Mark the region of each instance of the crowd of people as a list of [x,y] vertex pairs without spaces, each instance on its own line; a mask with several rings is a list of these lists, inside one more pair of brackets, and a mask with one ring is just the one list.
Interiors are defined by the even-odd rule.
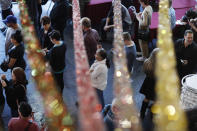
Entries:
[[[8,81],[5,75],[1,75],[0,90],[0,116],[2,114],[4,107],[6,101],[11,110],[11,115],[13,118],[9,121],[8,128],[9,131],[30,130],[34,131],[41,130],[34,121],[31,107],[28,103],[28,99],[26,91],[28,83],[25,72],[26,66],[26,61],[24,58],[25,51],[23,37],[23,30],[17,22],[17,18],[12,13],[12,0],[0,0],[3,21],[6,26],[0,30],[5,34],[5,59],[0,66],[2,71],[7,72],[10,68],[12,78]],[[147,114],[147,109],[153,105],[156,99],[155,87],[156,79],[154,71],[155,71],[156,55],[160,49],[155,47],[152,52],[149,48],[150,36],[150,31],[149,27],[151,23],[151,19],[153,11],[152,7],[149,3],[149,0],[139,0],[142,10],[140,13],[133,12],[138,23],[138,30],[135,30],[133,22],[133,18],[128,10],[128,6],[121,4],[122,19],[123,25],[123,40],[126,54],[128,71],[131,75],[134,71],[134,64],[136,61],[143,62],[143,70],[146,76],[139,92],[145,96],[141,106],[140,115],[141,120],[143,121]],[[64,34],[68,21],[72,19],[70,7],[72,7],[70,1],[66,0],[52,0],[54,4],[49,16],[45,16],[41,17],[42,10],[41,5],[46,4],[48,0],[27,0],[27,5],[30,17],[34,24],[37,36],[40,41],[40,52],[51,67],[51,72],[57,85],[57,89],[62,96],[65,84],[64,82],[63,75],[66,69],[66,45],[64,39]],[[118,100],[114,99],[110,105],[105,105],[103,93],[107,86],[108,71],[111,66],[110,57],[106,50],[102,47],[102,43],[106,41],[107,37],[107,32],[114,28],[113,19],[114,15],[113,10],[114,4],[114,0],[106,18],[102,19],[98,31],[92,28],[91,20],[87,17],[82,17],[80,22],[82,26],[85,47],[90,68],[89,71],[93,87],[95,90],[103,110],[102,113],[108,130],[113,131],[115,127],[118,118],[115,115],[119,112]],[[173,34],[174,46],[176,57],[178,75],[181,80],[185,75],[196,73],[197,71],[197,62],[195,59],[197,56],[197,42],[195,37],[197,33],[197,11],[189,9],[180,21],[185,25],[178,29],[181,33],[182,37]],[[177,31],[175,11],[172,7],[172,1],[169,0],[169,13],[172,32],[175,28]],[[80,12],[84,15],[84,5],[88,3],[88,0],[80,4],[82,8]],[[137,51],[136,44],[133,39],[137,39],[139,43],[140,49]],[[3,126],[1,116],[0,118],[0,125]],[[138,57],[137,52],[141,52],[141,56]]]

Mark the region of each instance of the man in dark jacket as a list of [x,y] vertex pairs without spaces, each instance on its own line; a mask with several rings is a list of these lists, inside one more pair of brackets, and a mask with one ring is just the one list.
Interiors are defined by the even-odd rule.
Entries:
[[190,30],[186,30],[184,35],[184,39],[180,39],[176,41],[175,45],[175,49],[177,62],[177,68],[180,79],[181,79],[185,76],[189,74],[191,74],[195,72],[197,63],[196,59],[197,57],[197,46],[196,44],[193,40],[193,32]]
[[40,18],[42,11],[41,5],[42,5],[46,4],[48,0],[26,0],[26,3],[28,8],[28,12],[31,19],[33,21],[37,36],[39,36],[40,26],[41,28],[40,22]]
[[69,4],[67,0],[53,0],[54,4],[55,3],[50,13],[51,24],[52,28],[60,32],[62,38],[63,40],[63,33],[64,29],[66,26],[67,19],[69,18]]
[[63,79],[63,75],[65,68],[65,59],[66,47],[62,40],[61,39],[60,33],[57,31],[53,30],[49,35],[49,36],[51,40],[54,45],[49,51],[46,55],[47,59],[48,59],[52,69],[52,73],[54,77],[54,78],[56,81],[58,87],[58,91],[59,89],[60,93],[63,93],[64,83]]

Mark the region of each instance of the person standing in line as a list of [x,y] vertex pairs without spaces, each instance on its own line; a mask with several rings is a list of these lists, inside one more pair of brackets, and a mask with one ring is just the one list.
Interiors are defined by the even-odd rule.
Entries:
[[66,46],[62,40],[61,42],[61,36],[59,32],[55,30],[53,30],[49,35],[49,36],[51,40],[54,45],[49,51],[46,51],[46,53],[42,53],[46,56],[46,58],[49,62],[50,65],[52,69],[52,73],[56,82],[58,89],[57,87],[58,91],[62,94],[63,93],[64,85],[63,74],[65,70],[65,65],[66,65],[65,61],[66,47]]
[[94,57],[96,53],[97,47],[98,44],[99,46],[99,42],[100,38],[98,32],[94,29],[91,28],[91,20],[89,18],[85,17],[81,19],[82,27],[84,34],[84,41],[86,52],[88,57],[88,61],[90,66],[92,65],[95,59],[95,57]]
[[51,11],[49,16],[50,16],[51,21],[51,25],[53,29],[59,31],[61,35],[61,38],[64,39],[63,37],[63,33],[67,23],[67,21],[69,18],[69,4],[68,0],[52,0],[54,3],[54,5]]
[[[12,8],[12,0],[0,0],[1,10],[2,14],[1,12],[2,20],[6,19],[7,16],[12,15],[13,15]],[[5,25],[4,27],[0,29],[4,35],[5,35],[7,27]]]
[[18,111],[19,115],[19,117],[17,118],[13,118],[9,121],[8,126],[8,131],[40,131],[38,125],[33,121],[32,114],[32,110],[31,106],[27,103],[25,102],[21,102],[23,103],[20,103]]
[[159,51],[159,48],[155,48],[152,52],[149,58],[144,61],[143,68],[144,72],[146,75],[145,80],[144,80],[140,90],[140,93],[144,95],[145,97],[142,103],[141,109],[140,112],[140,116],[142,120],[145,118],[147,107],[148,109],[149,104],[151,101],[154,102],[156,97],[155,88],[156,81],[155,74],[156,59],[156,55]]
[[100,102],[102,106],[102,108],[103,108],[105,104],[104,103],[103,91],[105,90],[107,84],[108,68],[110,67],[109,62],[107,58],[107,54],[105,50],[101,48],[102,49],[98,49],[95,55],[95,59],[96,59],[95,61],[90,68],[90,73],[92,84],[92,85],[96,90],[97,95]]
[[[101,30],[100,28],[101,33],[101,37],[103,41],[105,41],[107,37],[107,33],[106,32],[110,30],[110,29],[114,27],[113,19],[114,17],[113,9],[114,7],[114,0],[112,1],[112,5],[108,13],[107,18],[102,19],[101,24]],[[131,31],[131,27],[132,23],[130,15],[128,10],[125,6],[121,4],[121,9],[122,19],[122,23],[123,31],[129,32]]]
[[169,0],[169,14],[170,18],[171,28],[172,30],[176,25],[176,13],[173,7],[172,6],[172,0]]
[[20,31],[21,29],[21,28],[17,23],[17,18],[15,16],[9,15],[10,16],[6,16],[8,17],[4,20],[3,21],[8,27],[5,38],[5,53],[6,57],[8,54],[8,50],[12,48],[14,46],[11,42],[11,35],[17,31],[17,30]]
[[[139,22],[139,30],[147,33],[145,34],[147,35],[149,34],[149,27],[151,24],[151,20],[153,11],[151,6],[149,4],[149,0],[139,0],[140,3],[143,9],[144,9],[143,12],[138,13],[137,12],[136,17]],[[144,61],[147,57],[148,59],[149,54],[148,43],[149,36],[146,36],[147,38],[146,40],[141,38],[139,38],[139,42],[140,48],[142,52],[142,57],[135,58],[139,61]],[[144,37],[143,35],[142,37]]]
[[191,74],[196,73],[197,69],[197,63],[196,59],[197,55],[197,45],[193,40],[193,34],[192,30],[186,30],[183,39],[180,39],[175,42],[175,49],[177,64],[177,69],[180,80],[185,76],[189,74]]
[[11,37],[11,41],[14,46],[8,51],[8,54],[9,58],[8,63],[7,65],[9,69],[11,69],[12,72],[13,68],[17,67],[21,67],[24,71],[26,67],[26,63],[24,57],[24,53],[25,51],[24,46],[22,42],[23,42],[23,37],[21,33],[21,31],[16,31],[16,33],[12,34]]
[[17,67],[12,70],[12,79],[9,81],[7,80],[5,75],[2,75],[1,77],[1,81],[2,87],[0,87],[1,88],[3,87],[5,89],[6,99],[7,103],[11,110],[11,113],[12,117],[17,117],[19,116],[18,111],[18,105],[22,102],[27,102],[26,89],[28,82],[26,78],[26,75],[23,69],[19,67]]
[[7,18],[6,17],[9,15],[12,15],[13,14],[12,11],[12,0],[0,0],[0,2],[2,13],[2,18],[3,20]]
[[54,45],[51,41],[49,37],[49,34],[52,30],[50,18],[48,16],[44,16],[43,18],[42,16],[41,23],[43,27],[42,29],[41,27],[40,34],[40,40],[41,48],[44,49],[50,50],[53,46]]
[[124,32],[123,35],[124,42],[125,44],[125,48],[127,60],[127,65],[129,73],[131,73],[131,72],[133,68],[134,62],[136,59],[136,47],[134,41],[131,40],[131,37],[129,33],[128,32]]

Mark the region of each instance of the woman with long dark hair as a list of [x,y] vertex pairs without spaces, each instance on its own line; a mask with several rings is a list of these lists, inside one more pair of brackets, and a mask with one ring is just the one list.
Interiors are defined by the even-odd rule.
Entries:
[[17,67],[12,70],[12,78],[9,82],[3,74],[2,78],[1,82],[2,86],[5,90],[6,98],[8,104],[11,109],[12,118],[13,117],[18,117],[18,106],[22,101],[27,102],[26,91],[26,87],[28,83],[27,78],[26,80],[26,75],[23,69],[19,67]]
[[96,93],[97,91],[98,98],[103,108],[104,106],[104,101],[103,94],[103,90],[105,90],[107,84],[108,68],[110,67],[109,62],[107,58],[107,54],[105,50],[101,48],[102,49],[98,49],[95,55],[95,59],[96,59],[95,61],[90,68],[90,72],[92,84],[93,87],[96,88]]
[[142,103],[142,106],[140,112],[140,116],[143,120],[144,119],[147,107],[148,107],[150,101],[155,101],[156,94],[155,93],[155,87],[156,81],[154,73],[155,72],[156,62],[156,54],[158,53],[159,49],[160,48],[155,48],[152,52],[149,58],[145,60],[144,65],[143,63],[143,68],[144,72],[146,75],[146,77],[144,81],[140,90],[140,94],[141,92],[145,97]]

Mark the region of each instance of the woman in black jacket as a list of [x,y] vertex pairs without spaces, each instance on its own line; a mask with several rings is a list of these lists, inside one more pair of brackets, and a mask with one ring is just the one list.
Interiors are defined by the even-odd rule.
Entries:
[[146,75],[146,77],[144,81],[140,90],[140,93],[144,94],[145,97],[142,103],[142,106],[140,112],[140,116],[143,120],[144,119],[146,110],[148,106],[150,101],[155,101],[156,94],[155,93],[155,86],[156,82],[154,72],[155,72],[156,60],[156,55],[159,50],[159,48],[157,48],[153,50],[149,58],[145,60],[144,64],[143,65],[144,71]]
[[23,69],[19,67],[17,67],[13,69],[12,74],[12,79],[9,81],[6,79],[5,74],[2,78],[1,82],[2,86],[5,90],[6,98],[8,104],[11,109],[12,118],[13,117],[18,117],[18,106],[20,103],[21,102],[27,102],[26,91],[26,87],[28,83],[25,73]]

